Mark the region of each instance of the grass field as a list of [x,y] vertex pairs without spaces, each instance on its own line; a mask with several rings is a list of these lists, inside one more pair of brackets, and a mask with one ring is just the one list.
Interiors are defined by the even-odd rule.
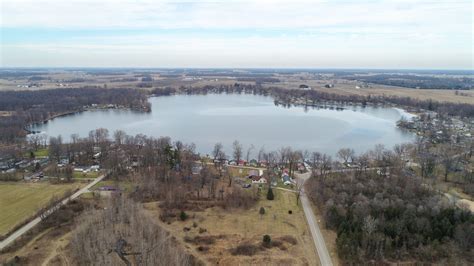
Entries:
[[99,172],[91,171],[86,173],[74,171],[73,174],[73,178],[87,178],[94,179],[98,177],[101,173]]
[[42,149],[40,149],[34,152],[35,156],[38,157],[44,157],[49,155],[49,150],[46,148]]
[[68,190],[77,188],[79,184],[68,184],[54,185],[47,183],[26,183],[0,182],[0,237],[6,234],[17,225],[23,222],[34,214],[42,207],[55,195],[60,197]]
[[[34,156],[37,157],[45,157],[49,155],[49,151],[48,148],[44,148],[40,149],[36,150],[38,151],[33,151]],[[30,152],[28,152],[24,154],[26,155],[24,156],[28,157],[30,156]]]
[[[303,211],[300,205],[296,205],[296,197],[294,193],[274,189],[275,200],[271,201],[265,199],[266,193],[262,193],[260,201],[255,206],[248,210],[237,209],[229,210],[223,210],[218,207],[210,208],[202,212],[193,212],[187,213],[191,218],[184,222],[179,221],[164,225],[179,239],[186,237],[205,236],[225,236],[220,238],[213,244],[209,246],[209,251],[196,253],[214,265],[218,264],[227,265],[254,265],[258,264],[273,265],[317,265],[319,262],[310,233],[308,229]],[[285,236],[293,236],[297,241],[297,245],[288,245],[286,251],[275,248],[261,250],[253,256],[232,255],[229,250],[243,243],[251,243],[258,246],[262,244],[262,239],[265,234],[270,235],[275,240]],[[186,243],[190,249],[197,250],[197,244]],[[146,209],[154,209],[157,204],[147,204]],[[259,211],[261,207],[265,207],[265,214],[260,216]],[[199,234],[199,228],[207,229],[206,233]],[[182,231],[184,227],[191,228],[189,232]],[[288,214],[290,209],[293,214]],[[195,228],[192,224],[197,223]]]

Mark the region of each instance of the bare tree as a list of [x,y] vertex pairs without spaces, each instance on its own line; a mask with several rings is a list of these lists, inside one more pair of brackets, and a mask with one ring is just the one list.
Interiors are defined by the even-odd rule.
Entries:
[[301,178],[297,178],[295,179],[296,185],[296,204],[299,205],[299,202],[300,198],[304,185],[304,180],[300,179]]
[[328,175],[327,174],[331,169],[332,164],[332,160],[331,156],[324,154],[323,154],[321,158],[320,167],[320,172],[322,177],[324,178]]
[[253,149],[255,148],[253,144],[251,144],[247,150],[246,157],[246,161],[249,162],[250,160],[250,156]]
[[354,157],[355,153],[353,149],[347,148],[341,148],[337,153],[338,158],[342,159],[344,162],[344,164],[346,164]]
[[223,147],[222,143],[219,142],[214,145],[213,153],[212,153],[214,160],[218,159],[218,158],[220,155],[223,149]]
[[264,146],[262,146],[259,151],[258,153],[257,160],[258,162],[262,162],[260,161],[264,160],[265,155],[265,151]]
[[81,265],[120,265],[124,264],[129,265],[132,263],[138,265],[194,265],[196,262],[194,258],[182,249],[169,234],[169,233],[156,223],[152,221],[150,217],[145,214],[141,206],[124,197],[113,196],[105,209],[87,211],[81,217],[77,228],[72,234],[71,246],[73,250],[74,264]]
[[314,177],[322,173],[317,173],[317,170],[319,170],[319,165],[321,161],[322,155],[322,154],[318,152],[315,152],[311,153],[311,159],[310,157],[312,169],[312,177]]
[[120,145],[124,144],[125,139],[126,135],[126,133],[124,131],[120,130],[116,130],[114,133],[114,140],[117,145],[122,146]]
[[49,146],[49,155],[57,162],[59,162],[61,154],[62,154],[62,138],[60,135],[57,137],[50,137]]
[[236,160],[238,164],[239,162],[242,158],[242,152],[243,148],[241,143],[236,140],[233,143],[233,156],[234,160]]
[[437,156],[439,157],[444,169],[444,174],[443,172],[445,182],[448,182],[448,176],[451,171],[452,168],[456,166],[460,159],[461,158],[459,154],[460,153],[459,149],[457,149],[451,145],[447,144],[442,144],[437,147]]

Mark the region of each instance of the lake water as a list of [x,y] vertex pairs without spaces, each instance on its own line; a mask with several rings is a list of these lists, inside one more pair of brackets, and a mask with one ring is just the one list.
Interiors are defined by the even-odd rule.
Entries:
[[233,141],[238,140],[243,144],[245,151],[252,143],[255,147],[253,155],[263,146],[266,151],[276,150],[283,146],[290,146],[296,149],[322,152],[333,155],[341,148],[349,147],[361,152],[371,149],[377,144],[381,144],[390,149],[396,144],[414,141],[414,135],[396,128],[396,123],[401,117],[410,115],[394,108],[360,107],[350,106],[343,110],[315,109],[300,107],[285,108],[280,106],[275,106],[272,98],[263,96],[211,94],[209,95],[181,95],[149,98],[152,108],[152,113],[142,113],[125,110],[105,110],[89,111],[70,116],[60,117],[43,124],[33,126],[31,129],[45,132],[50,136],[62,136],[65,141],[69,141],[71,134],[76,133],[83,137],[88,136],[88,132],[97,128],[108,128],[111,137],[115,130],[122,129],[129,135],[142,134],[158,137],[165,136],[187,143],[195,143],[197,151],[203,154],[211,154],[215,142],[221,142],[229,156]]

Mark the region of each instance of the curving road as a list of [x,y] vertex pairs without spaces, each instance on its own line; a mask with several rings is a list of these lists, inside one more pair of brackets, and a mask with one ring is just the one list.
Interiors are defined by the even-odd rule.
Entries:
[[[0,251],[2,250],[28,231],[41,222],[41,217],[37,215],[37,217],[8,236],[7,238],[0,242]],[[106,175],[105,174],[100,176],[95,179],[90,183],[81,189],[77,191],[71,196],[66,198],[59,203],[48,210],[41,215],[45,216],[49,215],[59,208],[57,207],[64,205],[69,201],[75,199],[84,193],[88,192],[89,189],[104,179]]]

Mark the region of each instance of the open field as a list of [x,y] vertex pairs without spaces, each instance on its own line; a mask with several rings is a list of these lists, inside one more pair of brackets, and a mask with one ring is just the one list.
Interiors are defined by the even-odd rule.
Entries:
[[34,152],[35,157],[42,157],[49,156],[49,150],[46,148],[42,148],[44,149],[40,149]]
[[[245,84],[256,84],[251,72],[241,76],[232,71],[227,71],[226,75],[204,73],[198,71],[186,73],[182,72],[170,75],[166,71],[146,72],[152,81],[142,81],[143,73],[134,71],[118,73],[90,73],[86,70],[76,72],[63,70],[38,72],[37,75],[0,78],[0,90],[31,90],[58,89],[72,87],[96,86],[106,88],[140,88],[150,90],[154,88],[171,87],[175,88],[191,86],[197,87],[210,86],[232,85],[236,83]],[[296,89],[302,84],[308,85],[315,90],[339,94],[352,95],[361,95],[410,97],[422,100],[428,100],[467,103],[474,104],[474,90],[463,90],[456,94],[456,90],[438,89],[417,89],[369,83],[357,80],[342,79],[331,74],[321,75],[302,71],[298,73],[268,73],[260,77],[273,79],[280,82],[261,82],[264,87],[279,87],[289,89]],[[29,80],[33,76],[45,78],[37,81]],[[23,87],[26,85],[39,83],[40,87]],[[333,84],[334,88],[324,88],[328,84]],[[150,86],[141,86],[146,82]],[[452,78],[449,74],[446,78]]]
[[[273,84],[267,84],[264,86],[272,87],[270,86],[292,89],[296,89],[301,84],[307,84],[313,89],[318,91],[343,95],[384,96],[408,97],[423,100],[444,101],[449,102],[474,104],[474,90],[465,90],[460,94],[456,95],[455,90],[433,89],[416,89],[374,84],[370,84],[369,87],[363,87],[363,83],[355,81],[341,80],[316,80],[312,79],[304,80],[289,79],[282,82]],[[325,84],[334,84],[334,88],[325,88]],[[360,86],[357,90],[356,86]]]
[[79,184],[67,184],[55,185],[48,183],[26,183],[0,182],[0,236],[7,234],[12,229],[17,225],[23,222],[37,212],[41,208],[50,201],[53,196],[61,197],[66,191],[75,189],[79,187]]
[[[262,195],[260,200],[255,206],[248,210],[223,210],[218,207],[210,208],[202,212],[187,212],[190,218],[184,222],[178,221],[163,225],[182,241],[188,249],[212,264],[231,265],[248,265],[252,264],[281,265],[317,265],[319,261],[306,222],[302,208],[296,205],[296,195],[290,192],[274,190],[276,200],[270,201],[265,199],[266,190]],[[259,248],[257,252],[251,256],[231,254],[232,249],[243,243],[249,243]],[[261,248],[262,239],[265,234],[271,235],[272,241],[283,242],[283,247]],[[149,203],[144,206],[158,219],[159,213],[156,203]],[[213,239],[212,244],[205,244],[195,239]],[[285,243],[285,238],[296,239],[296,244]],[[265,207],[265,215],[259,214],[260,207]],[[184,227],[191,228],[188,232],[183,231]],[[288,214],[290,209],[293,214]],[[206,232],[198,232],[206,230]]]

